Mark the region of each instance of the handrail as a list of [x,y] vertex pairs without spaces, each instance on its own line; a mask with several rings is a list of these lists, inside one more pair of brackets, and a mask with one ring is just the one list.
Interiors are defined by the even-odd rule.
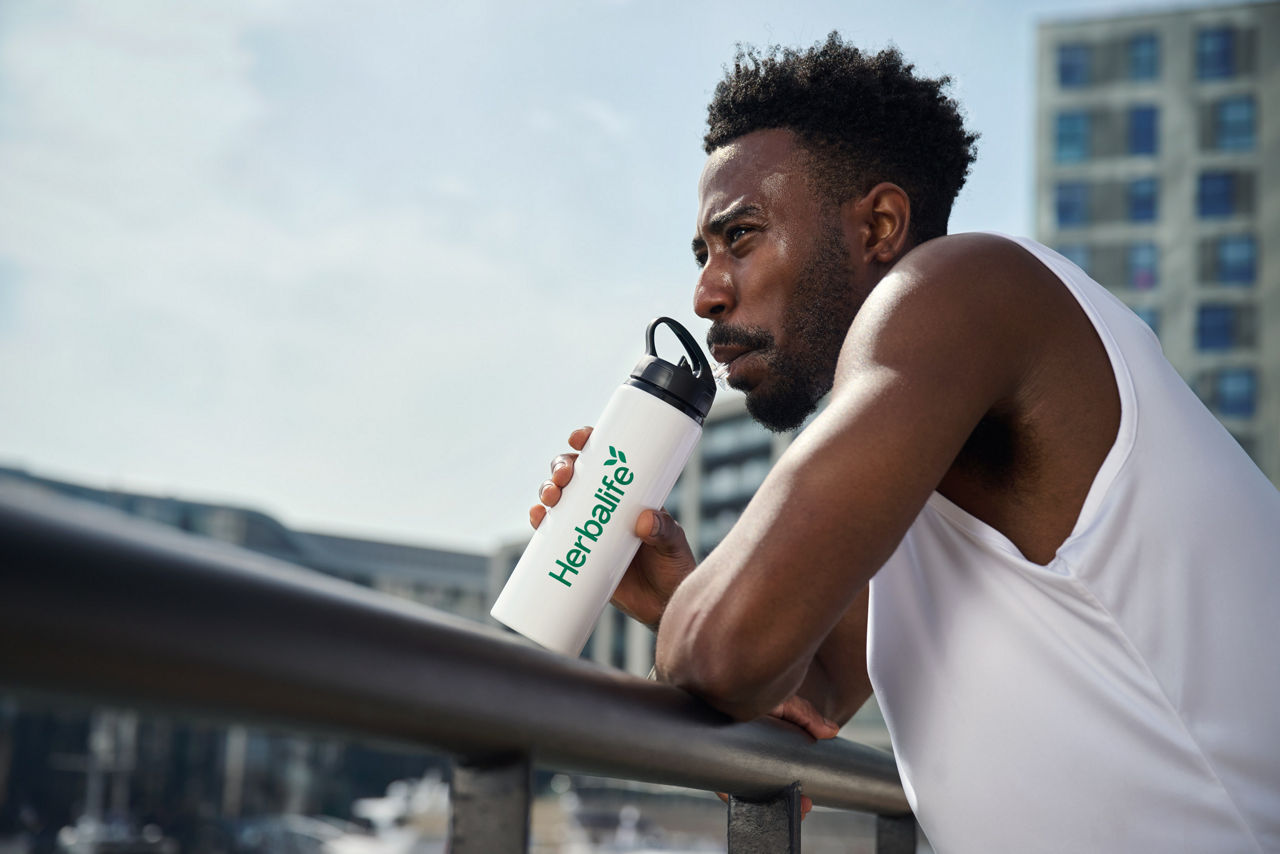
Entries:
[[743,798],[770,798],[797,780],[814,803],[899,817],[909,810],[892,758],[881,751],[841,740],[814,742],[791,726],[774,721],[735,722],[683,691],[586,662],[559,656],[487,627],[250,552],[130,519],[111,511],[18,488],[0,488],[0,685],[305,728],[423,745],[475,761],[505,755],[527,755],[537,766],[732,793]]

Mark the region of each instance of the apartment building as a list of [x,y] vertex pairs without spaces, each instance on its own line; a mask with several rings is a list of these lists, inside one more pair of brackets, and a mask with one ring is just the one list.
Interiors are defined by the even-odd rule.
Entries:
[[1274,482],[1280,483],[1280,3],[1271,2],[1043,23],[1038,30],[1036,181],[1036,230],[1039,239],[1068,257],[1130,305],[1157,333],[1171,363]]

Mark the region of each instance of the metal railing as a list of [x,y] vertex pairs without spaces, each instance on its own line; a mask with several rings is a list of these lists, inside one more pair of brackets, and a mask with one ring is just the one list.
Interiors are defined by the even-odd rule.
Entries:
[[683,691],[593,664],[554,655],[502,632],[256,554],[136,521],[77,502],[0,489],[0,686],[246,721],[283,724],[316,732],[391,740],[442,751],[454,757],[450,852],[496,854],[528,850],[532,766],[731,793],[727,840],[730,852],[799,852],[799,791],[816,804],[875,813],[878,853],[915,851],[916,830],[891,756],[841,739],[815,743],[791,726],[775,721],[735,722]]

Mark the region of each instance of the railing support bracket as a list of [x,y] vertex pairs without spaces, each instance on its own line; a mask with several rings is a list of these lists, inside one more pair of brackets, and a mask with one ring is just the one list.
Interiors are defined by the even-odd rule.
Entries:
[[731,796],[729,802],[728,825],[728,854],[800,854],[800,783],[793,783],[773,798],[761,802]]
[[917,832],[916,823],[913,816],[894,817],[880,815],[876,817],[876,843],[875,850],[876,854],[915,854],[917,847]]
[[529,850],[531,793],[532,783],[531,764],[528,755],[515,755],[476,763],[455,762],[451,791],[450,852],[454,854],[525,854]]

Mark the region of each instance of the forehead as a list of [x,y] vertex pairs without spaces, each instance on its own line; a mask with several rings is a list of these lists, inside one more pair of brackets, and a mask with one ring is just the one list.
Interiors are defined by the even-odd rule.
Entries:
[[794,133],[784,129],[771,129],[751,133],[713,151],[706,162],[699,183],[699,225],[704,224],[717,214],[740,204],[755,204],[770,208],[789,205],[798,196],[807,199],[812,195],[807,181],[805,152]]

